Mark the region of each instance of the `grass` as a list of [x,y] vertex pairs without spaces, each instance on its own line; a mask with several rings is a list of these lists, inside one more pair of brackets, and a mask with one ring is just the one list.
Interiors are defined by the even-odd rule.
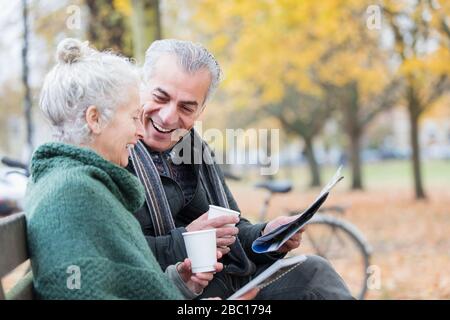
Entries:
[[[412,172],[413,172],[411,163],[408,161],[390,161],[386,162],[366,165],[363,171],[369,187],[374,186],[379,187],[388,184],[398,187],[407,187],[413,184]],[[448,185],[450,181],[450,161],[438,160],[432,161],[424,161],[422,166],[423,174],[423,179],[425,187],[428,185],[433,186],[439,186]]]
[[[368,163],[363,165],[363,183],[365,188],[383,188],[387,186],[404,188],[405,187],[413,187],[412,166],[410,161],[402,160],[393,160],[374,163]],[[422,169],[423,179],[425,190],[428,186],[437,187],[443,187],[450,184],[450,160],[430,160],[422,162]],[[295,187],[305,190],[308,189],[310,178],[309,169],[306,165],[289,168],[281,168],[274,179],[279,179],[290,180],[294,182]],[[324,166],[321,170],[322,183],[324,183],[332,176],[336,169],[334,166]],[[348,165],[343,171],[345,178],[342,184],[347,187],[350,187],[351,179],[351,173]],[[254,169],[245,181],[249,183],[257,179],[262,179]]]

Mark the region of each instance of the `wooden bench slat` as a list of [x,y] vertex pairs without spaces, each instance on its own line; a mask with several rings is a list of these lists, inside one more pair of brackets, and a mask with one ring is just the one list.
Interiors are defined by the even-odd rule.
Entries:
[[15,214],[0,219],[0,252],[1,256],[0,263],[0,279],[13,270],[19,265],[24,262],[29,258],[26,239],[26,225],[25,214],[23,212]]
[[5,300],[5,296],[3,292],[3,289],[1,281],[0,282],[0,300]]
[[33,289],[33,276],[32,271],[29,271],[24,277],[20,279],[18,283],[10,290],[6,293],[6,300],[32,300],[34,296]]

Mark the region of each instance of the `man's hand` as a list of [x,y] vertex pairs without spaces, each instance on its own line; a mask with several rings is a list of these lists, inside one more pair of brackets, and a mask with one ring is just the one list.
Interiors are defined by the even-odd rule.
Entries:
[[239,222],[239,217],[233,216],[224,215],[213,219],[208,219],[208,213],[204,213],[204,214],[195,220],[190,223],[186,228],[188,232],[211,229],[216,229],[217,248],[223,255],[227,254],[230,250],[229,246],[231,246],[235,242],[239,229],[236,227],[226,227],[225,224],[235,224]]
[[[216,263],[215,268],[215,272],[206,272],[193,274],[191,267],[191,262],[187,257],[184,261],[177,266],[177,270],[180,276],[185,283],[189,290],[197,294],[201,293],[202,291],[209,283],[212,280],[215,273],[222,271],[223,267],[223,263]],[[222,255],[220,251],[217,251],[217,259],[221,259]]]
[[250,290],[237,298],[236,300],[252,300],[256,297],[260,290],[259,288],[254,288]]
[[[282,253],[286,253],[294,249],[298,248],[301,242],[302,234],[305,230],[305,227],[301,229],[288,240],[283,244],[277,252]],[[263,235],[275,229],[281,225],[288,223],[298,218],[298,216],[294,216],[290,217],[286,216],[282,216],[275,219],[267,223],[266,227],[263,231]]]

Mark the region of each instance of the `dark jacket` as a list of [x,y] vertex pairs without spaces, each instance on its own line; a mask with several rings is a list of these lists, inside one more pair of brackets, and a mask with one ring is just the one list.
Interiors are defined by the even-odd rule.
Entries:
[[[190,166],[194,171],[197,182],[195,191],[193,196],[189,202],[185,204],[184,196],[180,185],[173,178],[166,176],[160,176],[176,226],[168,235],[155,237],[154,231],[148,208],[146,204],[134,214],[141,225],[143,232],[152,251],[163,269],[170,265],[184,260],[187,256],[184,245],[182,233],[186,231],[185,227],[203,214],[208,211],[209,207],[213,202],[207,195],[203,186],[200,182],[199,171],[201,165],[196,164]],[[251,246],[252,242],[260,235],[266,224],[265,223],[253,225],[247,220],[241,216],[240,222],[236,225],[239,229],[238,237],[245,252],[250,260],[257,265],[273,262],[283,256],[275,254],[257,254],[252,251]],[[233,210],[240,211],[231,193],[224,180],[222,172],[220,170],[221,180],[225,189],[230,207]],[[223,260],[225,273],[227,269],[227,254]],[[129,170],[134,174],[135,173],[130,160]],[[162,161],[169,161],[163,156]]]

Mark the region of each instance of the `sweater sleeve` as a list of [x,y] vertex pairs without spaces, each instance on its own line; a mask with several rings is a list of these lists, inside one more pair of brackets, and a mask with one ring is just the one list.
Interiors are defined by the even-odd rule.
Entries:
[[165,270],[168,266],[173,265],[187,258],[187,253],[185,247],[183,238],[182,233],[186,232],[186,230],[183,226],[170,231],[167,235],[155,237],[156,236],[145,236],[147,243],[158,262],[162,270]]
[[175,285],[179,290],[185,298],[191,300],[196,298],[202,294],[203,290],[201,292],[197,293],[191,291],[181,277],[178,271],[177,270],[177,266],[182,263],[180,262],[176,263],[178,264],[168,266],[165,272],[165,273],[168,277]]

